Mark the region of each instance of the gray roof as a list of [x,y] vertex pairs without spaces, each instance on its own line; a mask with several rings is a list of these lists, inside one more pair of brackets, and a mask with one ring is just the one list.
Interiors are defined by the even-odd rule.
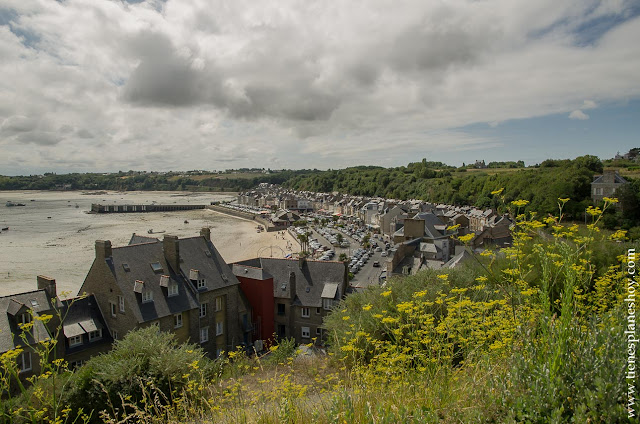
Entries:
[[415,215],[413,219],[423,219],[425,222],[425,237],[434,239],[438,238],[447,237],[441,232],[445,230],[446,226],[435,214],[428,212],[422,212]]
[[[614,175],[614,183],[617,184],[625,184],[629,182],[621,176],[616,172]],[[601,176],[597,176],[591,184],[604,184],[604,175],[599,175]]]
[[102,337],[99,341],[67,348],[67,353],[74,353],[99,344],[111,343],[112,339],[108,331],[104,331],[107,327],[98,305],[97,301],[93,295],[63,300],[58,305],[62,316],[64,317],[63,326],[63,334],[67,337],[79,336],[103,328]]
[[273,278],[268,272],[261,268],[256,267],[247,265],[243,265],[242,263],[236,263],[232,265],[232,270],[235,276],[240,277],[245,277],[250,279],[259,280],[265,280]]
[[460,253],[456,255],[443,265],[443,268],[453,268],[457,266],[461,263],[471,258],[472,256],[466,249]]
[[[199,307],[194,294],[185,278],[171,270],[165,259],[162,242],[157,241],[152,243],[138,244],[116,248],[112,249],[112,258],[107,258],[107,264],[111,269],[117,283],[123,293],[126,304],[130,306],[137,321],[142,322],[152,321],[160,318]],[[172,281],[178,285],[178,295],[167,297],[164,290],[160,285],[162,275],[168,275]],[[141,303],[140,295],[134,291],[137,280],[142,281],[145,289],[150,290],[153,295],[153,302]],[[162,269],[157,273],[151,268],[151,263],[159,263]],[[179,243],[181,257],[186,257],[187,252],[182,252],[182,239]],[[127,264],[131,271],[125,271],[123,264]]]
[[159,241],[159,239],[152,237],[144,236],[133,233],[131,238],[128,244],[130,245],[134,244],[151,243]]
[[[319,261],[305,260],[300,268],[298,259],[261,258],[262,268],[274,277],[274,297],[292,299],[295,304],[311,307],[322,307],[322,295],[326,285],[337,284],[334,299],[338,300],[345,294],[347,277],[346,266],[343,262],[333,261]],[[295,296],[293,296],[290,281],[290,272],[295,275]]]
[[179,246],[181,261],[180,267],[181,271],[185,276],[190,276],[191,270],[198,271],[199,278],[204,278],[206,282],[206,291],[216,290],[221,288],[239,284],[231,268],[224,260],[213,244],[201,236],[179,239]]
[[[7,296],[0,297],[0,352],[6,352],[26,343],[21,338],[22,330],[19,328],[16,314],[24,313],[31,309],[34,315],[38,316],[44,313],[51,313],[53,306],[45,290],[38,290],[34,291]],[[27,344],[33,344],[48,339],[48,333],[42,321],[36,320],[32,320],[34,325],[33,330],[27,333]]]

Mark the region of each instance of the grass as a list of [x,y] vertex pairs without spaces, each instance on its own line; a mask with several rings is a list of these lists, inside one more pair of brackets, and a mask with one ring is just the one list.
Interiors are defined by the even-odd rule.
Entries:
[[[613,201],[609,199],[602,210],[589,207],[590,224],[584,229],[577,225],[563,225],[560,216],[536,220],[534,215],[517,213],[513,245],[498,252],[488,250],[459,269],[439,271],[431,270],[389,282],[385,288],[375,287],[346,297],[324,322],[330,347],[327,355],[299,355],[291,340],[283,341],[264,356],[250,358],[239,352],[229,352],[225,358],[211,363],[197,349],[166,343],[159,347],[151,344],[152,334],[137,335],[119,342],[120,352],[111,360],[108,355],[91,361],[79,371],[88,389],[74,386],[77,398],[86,403],[85,389],[101,397],[99,382],[104,385],[103,391],[120,394],[100,404],[114,406],[100,417],[103,422],[179,423],[184,422],[221,423],[492,423],[637,422],[626,413],[626,340],[622,335],[626,327],[626,302],[625,248],[640,246],[612,242],[598,230],[600,218]],[[159,389],[163,384],[172,388],[169,394]],[[623,232],[615,232],[613,238],[624,238]]]

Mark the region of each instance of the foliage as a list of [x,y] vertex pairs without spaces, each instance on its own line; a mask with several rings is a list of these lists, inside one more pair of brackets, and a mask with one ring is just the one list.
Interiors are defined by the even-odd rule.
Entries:
[[[66,302],[66,307],[60,307],[64,302],[58,297],[51,299],[54,314],[41,314],[37,315],[30,311],[31,317],[30,322],[19,324],[19,332],[16,347],[0,355],[0,397],[4,398],[0,405],[0,423],[53,422],[57,423],[68,422],[85,422],[90,418],[81,407],[74,412],[65,405],[64,397],[65,392],[68,388],[69,375],[68,364],[57,356],[63,347],[57,344],[62,338],[62,323],[73,304],[83,297],[78,297]],[[18,361],[23,353],[30,353],[34,374],[25,378],[21,372]],[[38,337],[44,332],[45,337]]]
[[135,406],[141,406],[151,397],[159,400],[159,404],[164,405],[182,401],[185,395],[185,389],[210,379],[219,373],[215,362],[207,359],[199,346],[177,343],[173,334],[160,332],[155,326],[129,332],[122,340],[116,341],[112,350],[106,354],[94,357],[76,372],[72,381],[72,387],[68,394],[68,402],[73,409],[83,408],[98,411],[106,410],[107,415],[114,418],[122,417],[131,412]]

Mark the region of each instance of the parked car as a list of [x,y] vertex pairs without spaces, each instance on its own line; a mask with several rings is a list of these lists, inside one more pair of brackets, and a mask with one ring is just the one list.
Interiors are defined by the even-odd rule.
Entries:
[[373,263],[373,267],[380,267],[380,265],[379,261],[374,261]]

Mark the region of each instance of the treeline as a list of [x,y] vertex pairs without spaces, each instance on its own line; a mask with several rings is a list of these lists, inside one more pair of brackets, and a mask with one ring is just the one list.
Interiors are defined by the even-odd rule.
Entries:
[[[474,172],[457,172],[446,169],[437,171],[427,166],[425,161],[410,164],[406,167],[386,168],[359,167],[296,175],[285,184],[292,189],[325,192],[337,191],[354,195],[375,196],[404,200],[414,198],[431,202],[499,209],[513,200],[528,200],[527,209],[544,214],[553,213],[557,210],[559,198],[569,198],[564,210],[568,218],[577,219],[584,218],[584,212],[591,202],[591,183],[595,174],[603,173],[603,164],[597,157],[588,155],[571,160],[546,160],[534,168],[519,169],[509,172],[493,174],[480,171]],[[637,224],[640,220],[640,183],[633,181],[618,193],[623,204],[624,218]],[[505,189],[498,195],[490,194],[500,189]]]
[[140,191],[150,190],[159,191],[238,191],[247,190],[261,183],[282,184],[299,174],[313,172],[308,170],[285,170],[267,174],[257,171],[254,176],[234,177],[234,174],[211,174],[210,178],[203,177],[203,175],[187,175],[180,173],[143,173],[134,171],[104,174],[90,173],[55,174],[49,173],[43,175],[6,177],[0,175],[0,190],[107,190]]

